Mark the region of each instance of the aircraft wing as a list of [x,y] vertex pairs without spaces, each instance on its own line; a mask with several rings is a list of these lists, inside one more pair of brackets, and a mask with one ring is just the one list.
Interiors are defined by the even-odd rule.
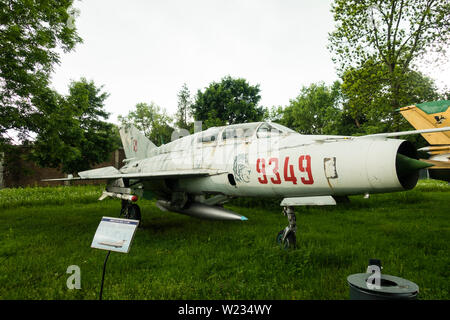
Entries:
[[198,177],[220,174],[224,173],[224,172],[217,170],[194,169],[186,170],[176,170],[164,171],[141,173],[130,173],[124,174],[114,167],[111,166],[102,168],[85,171],[78,173],[79,177],[73,177],[54,179],[45,179],[41,181],[62,181],[85,180],[105,180],[125,178],[130,179],[140,179],[145,180],[158,179],[175,178]]
[[374,134],[357,137],[353,137],[356,138],[360,138],[383,137],[387,138],[392,137],[408,135],[437,132],[450,131],[450,127],[441,127],[443,128],[424,129],[420,130],[404,131],[400,132],[384,133]]
[[315,136],[311,139],[315,143],[333,142],[343,140],[360,139],[377,137],[382,138],[387,138],[401,136],[418,134],[425,133],[441,132],[446,131],[450,131],[450,127],[444,127],[440,128],[426,129],[398,132],[386,133],[371,134],[369,135],[357,136]]
[[377,137],[382,138],[387,138],[401,136],[418,134],[425,133],[442,132],[446,131],[450,131],[450,127],[444,127],[440,128],[425,129],[417,130],[397,132],[385,133],[372,134],[360,136],[333,136],[329,135],[323,136],[314,136],[311,140],[315,143],[334,142],[339,140],[343,140],[360,139]]

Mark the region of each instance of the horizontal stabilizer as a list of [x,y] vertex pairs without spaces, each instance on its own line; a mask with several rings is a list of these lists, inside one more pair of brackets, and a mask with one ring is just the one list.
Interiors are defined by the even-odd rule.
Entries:
[[336,203],[335,199],[331,196],[314,196],[312,197],[298,197],[284,198],[280,204],[280,206],[304,206],[313,205],[317,206],[328,205],[336,205]]
[[98,178],[100,177],[120,174],[120,171],[114,167],[110,166],[108,167],[107,167],[95,169],[79,172],[78,174],[81,179]]

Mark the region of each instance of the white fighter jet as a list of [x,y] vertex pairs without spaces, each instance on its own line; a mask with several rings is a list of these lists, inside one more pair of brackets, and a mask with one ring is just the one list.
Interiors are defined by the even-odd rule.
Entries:
[[101,200],[109,196],[122,199],[122,214],[127,218],[140,220],[141,216],[140,210],[136,203],[138,196],[157,198],[157,206],[162,209],[202,218],[226,220],[248,220],[243,216],[222,207],[223,203],[234,197],[280,197],[284,215],[288,216],[289,225],[278,233],[277,241],[286,247],[296,246],[296,219],[293,207],[305,205],[336,205],[336,197],[359,194],[384,193],[413,189],[418,180],[418,170],[432,165],[418,160],[416,149],[410,142],[391,138],[405,135],[450,130],[450,127],[402,132],[377,134],[356,137],[344,136],[303,135],[276,123],[256,122],[212,128],[179,138],[158,148],[134,127],[122,127],[120,133],[126,157],[123,168],[108,167],[79,172],[77,177],[46,180],[109,180]]

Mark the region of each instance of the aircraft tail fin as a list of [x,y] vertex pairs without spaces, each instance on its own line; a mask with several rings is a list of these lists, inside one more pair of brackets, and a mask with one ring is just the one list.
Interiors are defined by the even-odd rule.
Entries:
[[[418,130],[426,129],[441,128],[450,126],[450,101],[446,100],[442,100],[438,101],[432,101],[401,108],[399,110],[403,117],[414,127]],[[422,136],[432,145],[441,145],[450,144],[450,132],[440,132],[422,133]]]
[[148,138],[137,129],[131,125],[129,126],[125,126],[120,129],[120,134],[125,153],[127,159],[142,159],[148,157],[152,149],[157,148],[157,146],[151,142]]

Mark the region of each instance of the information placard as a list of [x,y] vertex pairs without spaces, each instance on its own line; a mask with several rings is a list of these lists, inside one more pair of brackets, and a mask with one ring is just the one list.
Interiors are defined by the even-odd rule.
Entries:
[[136,220],[108,217],[103,217],[98,227],[91,245],[92,249],[93,248],[124,253],[128,253],[136,230],[140,221]]

